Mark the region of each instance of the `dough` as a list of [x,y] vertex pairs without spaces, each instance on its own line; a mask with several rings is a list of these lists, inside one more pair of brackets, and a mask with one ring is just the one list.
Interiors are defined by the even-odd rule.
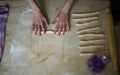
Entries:
[[88,46],[80,47],[79,45],[78,49],[79,48],[83,51],[87,52],[88,51],[93,51],[102,50],[106,50],[106,46],[104,45],[97,45],[93,46]]
[[91,33],[95,34],[104,33],[101,27],[97,26],[99,27],[90,28],[82,30],[77,31],[76,33],[81,35],[84,34],[91,34]]
[[81,35],[77,36],[81,38],[79,39],[83,41],[88,40],[93,40],[100,39],[104,39],[105,38],[105,34],[83,34],[85,35]]
[[78,13],[78,14],[73,13],[72,16],[75,17],[87,17],[97,15],[99,14],[99,11],[95,11],[97,12],[84,13],[80,13],[82,14]]
[[[47,29],[46,34],[54,34],[54,30],[48,30]],[[43,34],[44,34],[44,32],[40,32]],[[62,31],[61,33],[63,33]],[[65,32],[66,32],[66,31],[65,30]]]
[[97,54],[102,54],[107,53],[108,55],[108,50],[97,50],[95,51],[86,51],[88,52],[84,51],[79,54],[81,55],[79,56],[85,56]]
[[83,18],[79,18],[73,19],[73,21],[78,22],[90,22],[96,20],[98,20],[100,18],[96,16],[97,17],[91,17]]
[[106,40],[104,39],[100,39],[98,40],[94,40],[84,41],[80,41],[80,46],[88,46],[101,45],[105,45],[106,44]]
[[[55,32],[53,30],[50,30],[46,31],[46,34],[53,34]],[[45,32],[40,32],[43,34]]]
[[92,24],[92,25],[96,25],[96,24],[100,23],[99,20],[94,20],[94,21],[83,23],[77,23],[76,26],[88,26]]

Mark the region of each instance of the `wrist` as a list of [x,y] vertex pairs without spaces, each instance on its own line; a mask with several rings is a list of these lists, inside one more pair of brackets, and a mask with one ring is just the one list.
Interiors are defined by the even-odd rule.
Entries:
[[38,9],[33,9],[33,13],[35,14],[40,13],[42,12]]
[[61,11],[65,13],[69,13],[72,5],[74,1],[75,0],[67,0]]
[[68,14],[69,12],[69,10],[67,9],[62,9],[61,12],[62,13]]

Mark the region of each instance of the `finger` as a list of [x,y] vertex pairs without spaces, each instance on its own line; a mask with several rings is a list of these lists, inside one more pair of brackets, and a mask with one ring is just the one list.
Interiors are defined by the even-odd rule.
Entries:
[[64,36],[65,33],[66,25],[63,25],[62,29],[62,33]]
[[68,24],[66,27],[66,31],[70,31],[70,26]]
[[31,31],[34,31],[35,27],[35,20],[34,18],[33,23],[31,27]]
[[35,35],[37,35],[38,27],[38,25],[35,25],[35,30],[34,31]]
[[31,31],[33,31],[35,27],[34,24],[34,22],[31,27]]
[[39,22],[37,18],[35,18],[34,21],[34,28],[35,26],[34,31],[35,35],[37,35],[38,28]]
[[49,25],[47,20],[45,18],[45,25],[48,26]]
[[44,25],[41,25],[41,30],[42,28],[43,33],[47,33],[45,31]]
[[59,27],[58,34],[60,37],[62,29],[63,25],[61,24]]
[[54,34],[56,34],[58,32],[59,26],[57,23],[55,29]]
[[69,31],[70,30],[70,26],[68,22],[66,24],[66,31]]
[[40,35],[40,25],[38,25],[38,35]]
[[46,24],[44,26],[45,32],[45,34],[47,29],[48,23],[48,22],[45,18],[44,24]]
[[38,29],[38,34],[40,37],[41,33],[41,26],[39,24]]
[[54,24],[58,21],[56,19],[52,21],[51,24]]
[[45,28],[42,22],[40,24],[41,28],[41,32],[42,30],[44,34],[45,32]]

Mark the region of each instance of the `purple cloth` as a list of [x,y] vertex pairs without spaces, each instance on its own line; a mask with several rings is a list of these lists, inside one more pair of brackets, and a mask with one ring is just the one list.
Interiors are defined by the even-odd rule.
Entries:
[[94,55],[90,57],[88,61],[88,64],[87,64],[90,71],[98,73],[103,71],[105,68],[106,65],[105,58],[106,60],[105,56],[101,55]]
[[8,15],[8,7],[5,5],[0,5],[0,63],[3,55],[5,42],[5,39],[6,27]]

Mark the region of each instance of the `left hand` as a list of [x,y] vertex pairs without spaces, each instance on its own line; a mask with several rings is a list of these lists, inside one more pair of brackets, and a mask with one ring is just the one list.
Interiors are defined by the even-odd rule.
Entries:
[[56,25],[54,33],[55,31],[55,34],[58,33],[59,37],[62,33],[64,35],[66,31],[69,31],[70,30],[70,26],[69,21],[68,13],[62,12],[60,12],[58,16],[52,21],[53,22],[51,23]]
[[42,32],[46,33],[47,25],[48,27],[48,22],[44,15],[40,12],[36,12],[34,15],[34,19],[32,27],[32,31],[34,31],[35,35],[37,35],[41,36]]

